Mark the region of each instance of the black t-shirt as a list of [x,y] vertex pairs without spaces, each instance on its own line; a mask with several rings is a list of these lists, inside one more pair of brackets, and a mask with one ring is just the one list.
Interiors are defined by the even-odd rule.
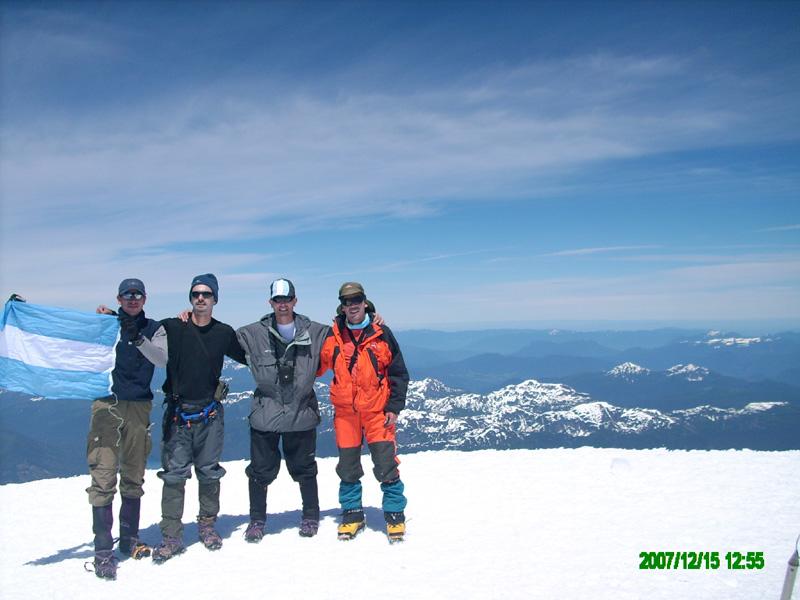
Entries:
[[[225,355],[242,364],[246,363],[245,352],[241,347],[232,328],[228,325],[212,318],[209,324],[201,327],[197,326],[190,320],[186,324],[176,317],[161,321],[167,333],[168,353],[167,378],[162,388],[166,396],[177,392],[183,401],[189,402],[210,400],[213,396],[222,368]],[[172,379],[177,377],[177,386]]]

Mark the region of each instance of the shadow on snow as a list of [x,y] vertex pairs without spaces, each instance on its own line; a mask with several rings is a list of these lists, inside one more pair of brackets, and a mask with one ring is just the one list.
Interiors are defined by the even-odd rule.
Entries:
[[[53,554],[29,561],[23,564],[37,566],[54,564],[73,559],[81,559],[86,560],[94,557],[93,542],[89,541],[69,548],[62,549]],[[302,518],[302,510],[293,510],[280,513],[268,513],[266,522],[265,537],[278,534],[286,530],[298,528]],[[235,532],[249,523],[249,514],[231,515],[222,514],[217,517],[216,528],[222,539],[230,539]],[[364,507],[367,528],[379,532],[385,532],[385,522],[382,510],[374,507]],[[161,539],[159,524],[153,524],[140,531],[140,540],[152,546],[157,545]],[[198,527],[196,522],[184,523],[184,541],[188,547],[195,544],[200,543],[198,537]],[[330,509],[321,511],[320,520],[330,517],[337,518],[340,514],[340,509]],[[121,559],[128,560],[128,557],[120,556]]]

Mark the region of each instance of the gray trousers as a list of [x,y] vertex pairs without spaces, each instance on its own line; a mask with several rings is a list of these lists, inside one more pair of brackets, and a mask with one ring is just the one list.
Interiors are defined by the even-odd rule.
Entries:
[[151,401],[136,401],[116,400],[112,398],[94,400],[92,404],[89,432],[87,438],[87,460],[91,477],[91,485],[86,489],[90,504],[99,507],[111,504],[116,493],[118,472],[120,479],[120,494],[128,498],[139,498],[144,494],[143,487],[146,463],[152,447],[152,441],[149,428],[150,422]]
[[206,423],[199,422],[187,426],[172,422],[169,426],[167,439],[162,444],[162,470],[157,473],[164,483],[162,495],[162,518],[160,525],[163,536],[180,537],[183,530],[182,519],[183,515],[186,481],[191,478],[191,469],[193,465],[199,484],[199,517],[216,517],[219,512],[220,479],[225,475],[225,470],[219,463],[222,454],[224,437],[224,411],[222,405],[218,405],[217,414]]

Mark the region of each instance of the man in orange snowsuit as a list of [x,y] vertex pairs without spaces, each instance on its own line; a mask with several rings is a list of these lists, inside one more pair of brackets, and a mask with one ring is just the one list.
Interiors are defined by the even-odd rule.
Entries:
[[332,368],[334,376],[330,388],[330,399],[335,411],[334,427],[339,459],[336,471],[340,478],[339,498],[343,513],[338,532],[340,539],[353,539],[365,526],[360,478],[364,475],[360,460],[362,441],[365,436],[374,465],[373,472],[383,491],[383,507],[389,541],[402,541],[405,531],[405,508],[407,502],[397,466],[399,462],[396,456],[396,423],[399,412],[404,408],[409,378],[397,341],[387,326],[375,324],[367,312],[367,298],[361,283],[347,282],[339,289],[340,311],[323,345],[317,376]]

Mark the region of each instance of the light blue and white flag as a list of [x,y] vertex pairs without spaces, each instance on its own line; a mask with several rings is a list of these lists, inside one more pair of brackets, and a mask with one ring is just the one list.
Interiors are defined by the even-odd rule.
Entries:
[[117,318],[110,315],[83,312],[10,300],[5,305],[0,328],[0,388],[50,398],[95,398],[109,395],[112,383],[111,376],[115,361],[115,349],[120,330]]

